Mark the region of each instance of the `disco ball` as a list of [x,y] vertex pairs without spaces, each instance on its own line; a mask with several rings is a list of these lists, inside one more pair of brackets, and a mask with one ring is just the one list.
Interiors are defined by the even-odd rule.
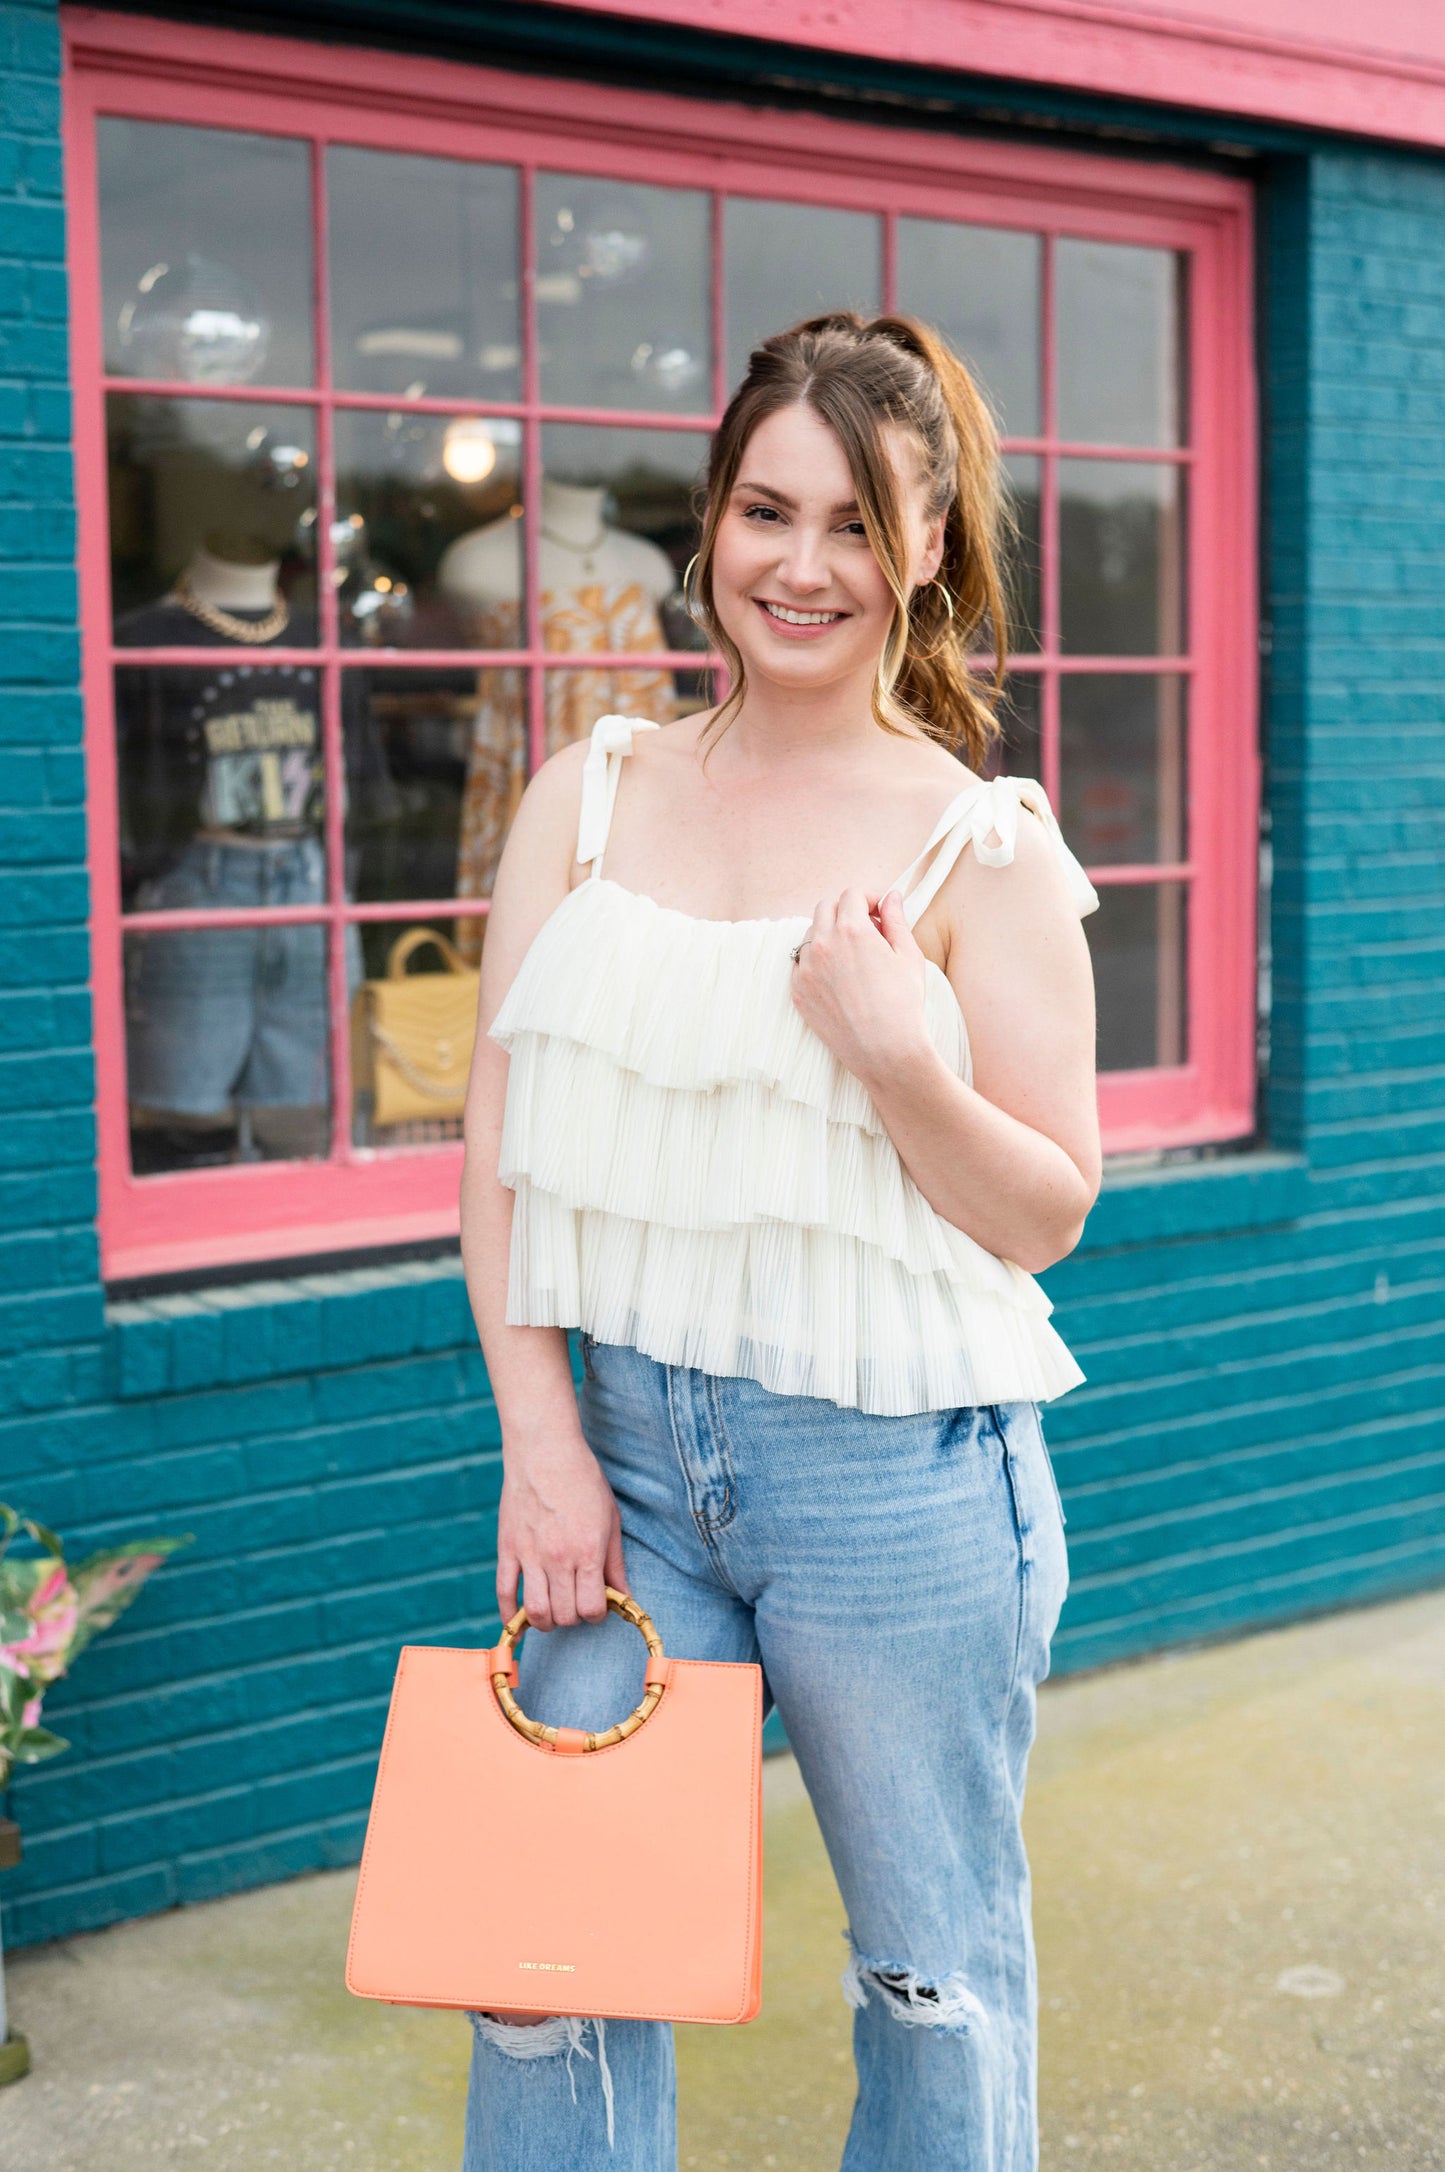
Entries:
[[212,385],[248,383],[260,374],[270,344],[271,326],[253,292],[238,275],[213,261],[190,253],[173,264],[162,261],[147,270],[118,315],[119,346],[128,369],[136,375],[176,382]]

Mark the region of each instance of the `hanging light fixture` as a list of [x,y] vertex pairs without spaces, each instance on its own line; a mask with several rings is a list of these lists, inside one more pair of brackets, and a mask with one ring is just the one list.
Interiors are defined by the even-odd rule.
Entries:
[[462,416],[449,421],[443,437],[442,462],[447,474],[460,485],[474,485],[485,481],[495,468],[497,460],[497,446],[492,427],[483,418]]

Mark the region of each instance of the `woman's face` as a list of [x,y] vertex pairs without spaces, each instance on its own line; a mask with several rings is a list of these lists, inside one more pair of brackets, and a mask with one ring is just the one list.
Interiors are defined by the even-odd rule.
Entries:
[[[713,597],[718,618],[741,652],[750,684],[768,681],[803,692],[857,677],[870,685],[894,615],[894,597],[869,543],[841,441],[810,406],[796,402],[772,413],[757,426],[744,451],[733,489],[718,526],[713,563]],[[890,428],[886,438],[908,539],[910,588],[934,576],[941,558],[943,519],[927,519],[925,489],[916,447],[905,432]]]

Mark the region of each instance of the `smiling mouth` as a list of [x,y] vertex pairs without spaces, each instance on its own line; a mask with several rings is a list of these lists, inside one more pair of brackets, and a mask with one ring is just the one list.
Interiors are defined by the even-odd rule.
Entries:
[[850,615],[840,610],[805,611],[795,609],[763,599],[754,599],[766,615],[783,624],[799,626],[820,626],[834,623]]

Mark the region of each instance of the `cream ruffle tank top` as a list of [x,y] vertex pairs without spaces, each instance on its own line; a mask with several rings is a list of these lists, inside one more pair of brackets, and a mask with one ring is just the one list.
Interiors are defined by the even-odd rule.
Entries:
[[[592,868],[539,929],[489,1031],[510,1056],[499,1177],[515,1194],[506,1319],[512,1323],[583,1328],[600,1342],[631,1345],[665,1363],[754,1378],[769,1389],[887,1415],[1059,1395],[1085,1377],[1049,1321],[1050,1303],[1034,1279],[937,1215],[911,1180],[866,1090],[804,1022],[791,1001],[791,952],[811,916],[735,921],[694,918],[602,877],[602,859],[623,760],[648,721],[606,715],[594,726],[584,767],[577,858]],[[949,805],[898,886],[914,926],[966,845],[989,867],[1012,861],[1021,805],[1036,813],[1061,860],[1081,916],[1099,903],[1035,781],[973,779]],[[963,1079],[972,1077],[966,1025],[946,974],[927,964],[926,1020],[935,1045]]]

